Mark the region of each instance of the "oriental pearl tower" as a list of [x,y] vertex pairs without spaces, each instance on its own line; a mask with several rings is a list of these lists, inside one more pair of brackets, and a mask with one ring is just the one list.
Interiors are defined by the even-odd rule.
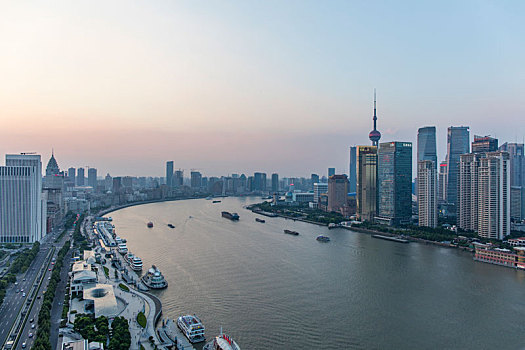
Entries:
[[379,141],[381,137],[381,133],[376,129],[377,124],[376,107],[376,92],[374,88],[374,108],[373,125],[373,129],[369,134],[369,138],[372,142],[373,147],[374,146],[378,146],[378,141]]

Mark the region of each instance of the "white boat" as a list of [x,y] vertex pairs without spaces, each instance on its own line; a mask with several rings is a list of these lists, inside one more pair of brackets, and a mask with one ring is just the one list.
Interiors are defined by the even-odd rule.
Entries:
[[143,267],[143,263],[141,259],[130,252],[128,252],[127,256],[126,254],[126,259],[128,262],[132,270],[137,271],[141,271]]
[[204,335],[205,331],[205,328],[199,318],[195,315],[186,315],[184,316],[180,316],[177,321],[177,325],[186,337],[191,343],[196,343],[201,342],[206,340]]
[[157,268],[154,264],[142,278],[142,282],[148,287],[154,289],[160,289],[165,288],[169,285],[165,279],[158,268]]
[[118,252],[124,255],[128,253],[128,251],[127,244],[125,243],[122,243],[118,244]]
[[222,333],[222,331],[221,330],[221,334],[215,337],[214,340],[206,344],[203,348],[203,350],[240,350],[239,346],[231,337],[227,335]]

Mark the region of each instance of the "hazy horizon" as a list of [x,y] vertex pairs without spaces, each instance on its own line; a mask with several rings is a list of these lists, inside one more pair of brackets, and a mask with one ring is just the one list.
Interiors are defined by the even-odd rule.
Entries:
[[326,175],[327,167],[335,167],[338,173],[348,173],[349,146],[370,144],[368,133],[372,129],[373,89],[378,88],[378,128],[384,141],[416,141],[418,127],[436,125],[439,162],[445,158],[447,126],[469,125],[471,138],[476,134],[496,136],[500,143],[524,141],[525,81],[522,66],[525,48],[520,44],[525,28],[522,19],[525,3],[477,1],[428,3],[278,1],[208,2],[76,2],[58,1],[54,3],[34,2],[1,2],[0,39],[4,46],[0,58],[0,150],[2,154],[37,151],[46,165],[53,147],[60,168],[91,166],[98,169],[98,175],[164,176],[166,160],[175,160],[175,168],[197,169],[207,176],[260,171],[288,176]]

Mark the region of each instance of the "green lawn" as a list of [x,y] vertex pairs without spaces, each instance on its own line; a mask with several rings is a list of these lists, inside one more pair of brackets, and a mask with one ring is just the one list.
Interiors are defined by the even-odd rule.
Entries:
[[105,266],[103,266],[104,272],[107,278],[108,277],[109,279],[109,269]]
[[143,312],[139,312],[139,314],[137,316],[137,321],[142,328],[146,328],[147,321],[145,316]]
[[121,289],[127,292],[131,291],[129,289],[129,287],[128,287],[122,283],[120,283],[119,286]]

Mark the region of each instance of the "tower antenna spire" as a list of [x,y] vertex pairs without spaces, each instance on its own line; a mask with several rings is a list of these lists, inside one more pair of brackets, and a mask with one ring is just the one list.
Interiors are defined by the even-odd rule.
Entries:
[[374,87],[374,106],[373,125],[373,129],[370,133],[368,138],[372,141],[372,145],[377,146],[381,136],[380,132],[377,129],[377,123],[376,104],[376,90]]

